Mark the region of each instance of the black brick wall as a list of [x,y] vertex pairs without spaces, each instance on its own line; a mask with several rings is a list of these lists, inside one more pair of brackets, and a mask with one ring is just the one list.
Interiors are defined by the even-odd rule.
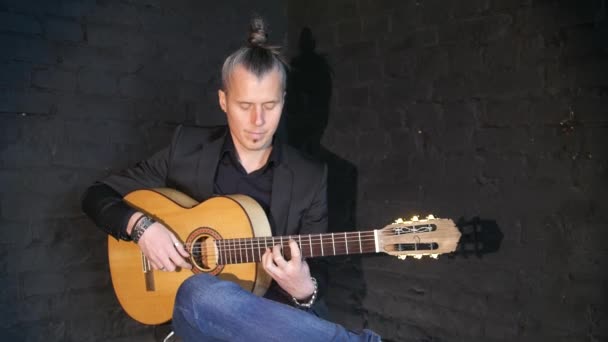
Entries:
[[279,43],[287,39],[294,67],[288,95],[287,136],[291,142],[330,162],[330,219],[334,230],[378,228],[398,217],[432,213],[457,220],[465,233],[465,246],[454,257],[401,261],[385,256],[336,258],[331,262],[332,282],[328,298],[334,319],[352,328],[372,327],[390,341],[608,341],[606,294],[607,219],[606,184],[608,29],[606,0],[580,1],[429,0],[379,1],[367,0],[260,2],[159,1],[0,1],[0,293],[0,329],[4,341],[154,341],[163,331],[135,324],[120,310],[111,288],[107,267],[105,237],[80,213],[79,198],[86,186],[108,172],[133,163],[164,145],[177,122],[223,123],[215,100],[220,63],[241,41],[250,12],[263,13],[274,27],[271,38]]
[[[607,188],[608,97],[608,13],[606,1],[405,0],[401,1],[344,0],[340,1],[289,1],[289,52],[300,64],[327,65],[328,73],[317,78],[318,84],[331,84],[325,111],[326,122],[320,155],[351,172],[330,182],[330,191],[348,183],[356,188],[356,217],[350,219],[359,229],[381,227],[397,217],[431,213],[458,221],[465,233],[466,249],[438,260],[399,260],[389,256],[335,259],[329,304],[336,320],[354,328],[370,327],[391,341],[608,341],[607,270],[608,209],[605,198]],[[319,105],[300,100],[313,92],[300,88],[288,117],[293,121],[306,121]],[[311,31],[317,48],[306,53],[298,46],[301,36],[308,37]],[[344,211],[334,222],[345,223]]]
[[286,38],[286,5],[278,1],[249,2],[245,1],[216,2],[206,1],[111,1],[74,0],[70,1],[0,1],[0,184],[0,341],[154,341],[162,331],[137,324],[122,312],[112,292],[107,265],[106,239],[80,211],[80,197],[86,186],[114,169],[120,169],[141,159],[166,144],[175,125],[180,122],[215,124],[225,122],[215,100],[220,67],[226,55],[244,42],[249,18],[254,11],[265,16],[272,26],[271,39],[281,44]]

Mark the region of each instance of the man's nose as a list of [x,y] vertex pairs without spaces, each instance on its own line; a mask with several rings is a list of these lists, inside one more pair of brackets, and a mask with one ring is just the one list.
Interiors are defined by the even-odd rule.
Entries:
[[263,126],[265,122],[265,118],[263,106],[253,106],[252,112],[251,117],[252,115],[252,123],[257,126]]

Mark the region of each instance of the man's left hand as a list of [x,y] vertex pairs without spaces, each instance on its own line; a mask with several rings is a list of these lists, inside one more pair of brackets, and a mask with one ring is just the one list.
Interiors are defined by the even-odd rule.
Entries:
[[288,262],[282,255],[280,245],[276,245],[271,249],[267,248],[262,258],[262,263],[265,270],[281,287],[292,296],[299,300],[303,300],[308,298],[314,293],[314,285],[311,279],[309,267],[306,261],[302,259],[300,250],[297,244],[294,240],[290,240],[289,245],[291,254],[291,258]]

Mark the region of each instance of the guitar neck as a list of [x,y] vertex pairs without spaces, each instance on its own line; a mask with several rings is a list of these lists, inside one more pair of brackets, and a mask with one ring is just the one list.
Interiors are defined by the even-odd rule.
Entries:
[[287,236],[263,237],[236,239],[226,239],[216,240],[216,244],[218,255],[218,264],[231,264],[255,262],[260,262],[262,256],[268,248],[278,245],[283,246],[283,254],[286,259],[291,259],[291,251],[289,245],[289,240],[294,240],[298,245],[303,256],[308,258],[341,255],[347,255],[369,253],[374,253],[378,252],[377,243],[377,231],[352,232],[296,235]]

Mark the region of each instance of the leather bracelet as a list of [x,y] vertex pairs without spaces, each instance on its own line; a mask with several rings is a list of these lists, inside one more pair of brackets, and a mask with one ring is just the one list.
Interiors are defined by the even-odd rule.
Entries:
[[292,297],[292,301],[298,306],[302,308],[311,308],[317,298],[318,288],[317,280],[313,277],[311,277],[314,286],[314,290],[309,301],[305,303],[301,303],[294,297]]
[[156,222],[151,218],[144,214],[136,221],[132,230],[131,237],[134,242],[137,243],[148,227],[152,225],[152,224]]

